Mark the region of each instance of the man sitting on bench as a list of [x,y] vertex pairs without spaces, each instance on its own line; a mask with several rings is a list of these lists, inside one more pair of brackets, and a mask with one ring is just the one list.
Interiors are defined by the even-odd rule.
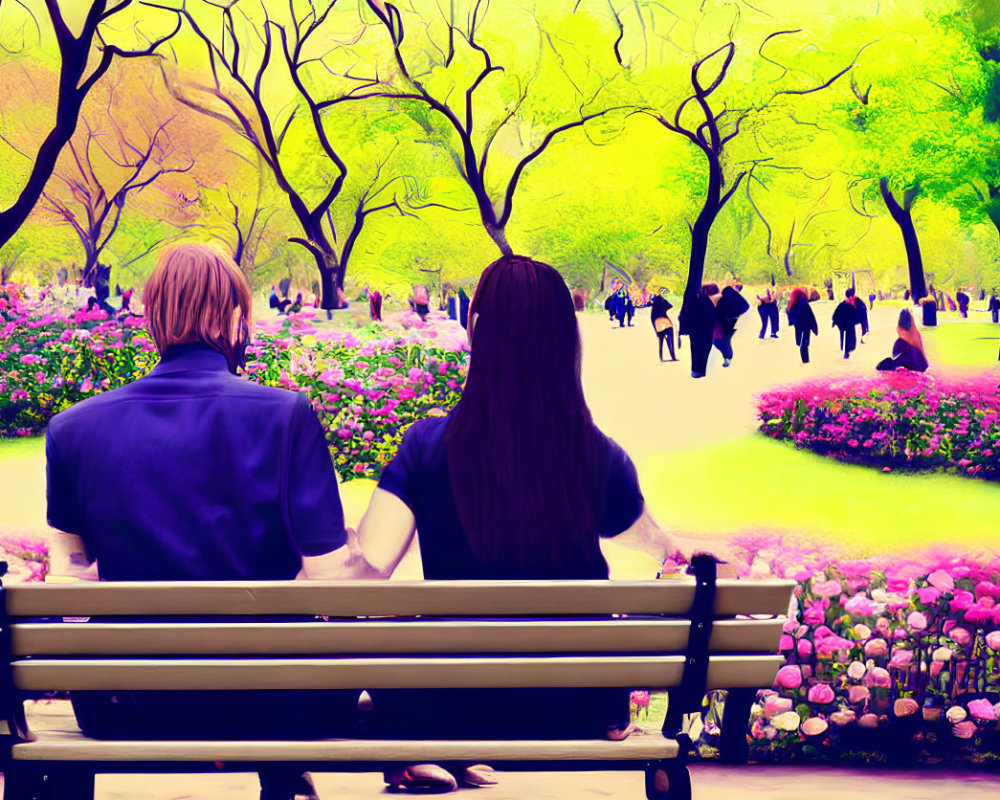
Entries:
[[[163,252],[143,292],[147,322],[162,359],[147,377],[84,401],[56,415],[49,424],[46,443],[49,525],[69,535],[63,541],[70,563],[79,568],[93,561],[100,580],[250,580],[367,577],[370,570],[347,542],[336,476],[321,425],[305,396],[239,379],[250,330],[251,294],[244,277],[230,258],[205,245],[185,244]],[[220,694],[189,692],[75,693],[72,699],[80,729],[91,738],[170,739],[323,738],[348,735],[357,710],[358,692],[233,692],[220,699]],[[316,797],[308,778],[278,766],[260,774],[262,800]]]

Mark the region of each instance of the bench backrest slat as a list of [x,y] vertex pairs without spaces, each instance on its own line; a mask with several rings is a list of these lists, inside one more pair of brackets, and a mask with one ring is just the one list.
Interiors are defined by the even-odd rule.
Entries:
[[[51,661],[45,659],[13,661],[14,686],[24,691],[79,690],[261,690],[304,689],[574,687],[668,688],[680,683],[685,658],[681,656],[543,657],[466,658],[224,659],[156,659]],[[776,655],[712,655],[708,672],[708,689],[770,686],[783,658]]]
[[[690,609],[694,593],[693,579],[636,582],[584,581],[524,582],[520,581],[320,582],[295,581],[255,582],[140,582],[16,585],[6,589],[8,615],[15,617],[130,615],[322,615],[334,617],[384,616],[588,616],[618,614],[684,616]],[[743,581],[719,579],[714,611],[720,617],[748,614],[782,615],[787,612],[792,583],[788,581]]]
[[[19,623],[12,627],[12,651],[15,656],[243,655],[322,654],[492,653],[683,652],[687,644],[690,624],[687,620],[654,619],[596,620],[445,621],[441,620],[337,622],[161,623]],[[711,650],[718,653],[775,652],[781,634],[782,618],[763,620],[721,620],[712,627]]]

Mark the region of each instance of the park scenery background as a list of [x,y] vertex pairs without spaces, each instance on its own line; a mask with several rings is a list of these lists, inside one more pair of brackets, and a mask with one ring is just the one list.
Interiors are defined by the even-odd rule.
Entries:
[[[159,359],[142,318],[141,289],[161,247],[180,240],[212,241],[232,254],[254,288],[256,321],[247,378],[306,393],[327,430],[349,524],[355,525],[408,424],[457,403],[468,364],[467,336],[442,299],[472,288],[482,269],[502,253],[527,254],[558,267],[579,301],[585,391],[597,424],[631,454],[654,519],[675,536],[679,552],[662,565],[607,544],[613,578],[642,578],[681,571],[694,549],[716,551],[748,579],[776,576],[797,580],[796,605],[780,645],[788,663],[760,696],[748,731],[754,759],[996,764],[1000,756],[1000,408],[997,325],[988,308],[1000,285],[1000,4],[992,0],[678,2],[354,0],[253,3],[2,1],[0,17],[0,535],[17,580],[43,580],[49,565],[44,500],[44,429],[53,413],[145,374]],[[730,367],[714,352],[705,379],[689,378],[687,339],[674,362],[661,362],[644,306],[629,327],[608,319],[603,302],[621,284],[638,305],[658,290],[679,310],[686,290],[707,280],[741,285],[744,297],[815,286],[819,334],[804,365],[782,311],[778,337],[760,336],[754,308],[739,320]],[[922,327],[929,372],[876,373],[874,365],[892,350],[899,311],[926,296],[938,309],[938,325]],[[848,286],[870,302],[870,332],[848,360],[839,349],[830,316]],[[710,757],[718,736],[716,698],[702,722],[701,751]],[[422,319],[406,303],[418,283],[430,288],[431,312]],[[663,698],[635,692],[639,720],[662,713]],[[285,315],[269,306],[272,286],[297,304]],[[385,296],[381,321],[368,314],[369,290]],[[396,577],[419,577],[419,560],[410,555]],[[972,298],[966,315],[954,307],[959,292]]]

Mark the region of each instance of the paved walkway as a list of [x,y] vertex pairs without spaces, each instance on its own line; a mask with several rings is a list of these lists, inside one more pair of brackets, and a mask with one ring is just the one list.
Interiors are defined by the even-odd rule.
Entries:
[[[943,800],[988,800],[1000,796],[1000,777],[991,773],[939,771],[895,772],[876,770],[789,766],[754,766],[739,768],[699,764],[692,766],[694,800],[797,800],[818,796],[848,800]],[[465,791],[452,796],[482,800],[642,800],[644,793],[642,773],[599,772],[591,773],[500,773],[501,786]],[[235,773],[215,775],[110,775],[97,777],[96,800],[257,800],[258,783],[252,774]],[[318,774],[313,777],[321,800],[370,800],[390,796],[378,774],[343,775]]]
[[[1000,773],[930,769],[918,771],[896,771],[783,765],[735,767],[706,763],[691,766],[695,800],[803,800],[820,792],[824,797],[858,800],[865,798],[920,800],[983,800],[1000,796]],[[464,791],[458,796],[490,800],[641,800],[644,796],[642,772],[603,772],[499,773],[500,786]],[[216,774],[104,775],[97,778],[96,800],[257,800],[259,785],[253,773],[220,773]],[[388,795],[380,774],[317,774],[313,777],[321,800],[371,800]],[[72,714],[68,701],[57,701],[47,704],[28,704],[29,725],[37,730],[73,728]]]

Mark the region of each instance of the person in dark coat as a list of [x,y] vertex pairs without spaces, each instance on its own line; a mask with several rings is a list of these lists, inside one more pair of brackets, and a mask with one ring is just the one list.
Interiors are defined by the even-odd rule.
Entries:
[[970,301],[970,296],[963,291],[959,291],[956,295],[956,299],[959,310],[963,318],[968,318],[968,309]]
[[770,338],[778,338],[778,317],[777,298],[768,287],[763,295],[757,295],[758,307],[758,312],[761,322],[761,329],[759,335],[759,339],[764,339],[767,333],[767,329],[770,324],[771,330]]
[[[334,466],[322,426],[305,395],[252,382],[237,374],[244,364],[251,322],[251,291],[234,261],[205,245],[184,244],[161,256],[142,293],[148,323],[161,358],[149,375],[76,404],[51,418],[46,434],[48,523],[62,534],[65,564],[53,564],[58,573],[91,564],[92,576],[104,581],[250,581],[366,577],[349,548]],[[202,697],[184,692],[74,692],[70,698],[83,733],[101,739],[299,739],[351,736],[359,693],[352,691],[233,691]],[[315,795],[299,768],[259,764],[262,800]]]
[[869,301],[869,310],[873,309],[874,303],[876,298],[876,294],[874,293],[869,293],[868,297]]
[[714,331],[717,323],[715,302],[712,298],[721,297],[716,283],[703,284],[700,290],[687,296],[684,301],[679,316],[679,335],[688,335],[690,339],[692,378],[702,378],[706,375],[708,357],[711,351]]
[[850,298],[855,306],[857,313],[858,323],[861,327],[860,343],[864,343],[864,337],[869,331],[868,312],[863,300],[855,295]]
[[921,336],[911,313],[908,309],[902,309],[900,313],[897,328],[897,339],[894,344],[892,357],[884,359],[875,368],[880,371],[889,371],[897,369],[905,369],[913,371],[923,372],[929,367],[923,347]]
[[809,354],[810,334],[818,335],[818,325],[814,314],[810,306],[806,291],[801,288],[796,288],[791,295],[787,311],[789,325],[794,329],[796,343],[800,350],[801,360],[803,364],[809,363]]
[[716,303],[716,313],[717,323],[713,343],[723,356],[723,366],[728,367],[733,357],[733,352],[731,342],[735,332],[737,319],[749,309],[749,303],[744,299],[735,285],[730,285],[723,289]]
[[833,326],[838,328],[840,333],[840,346],[846,360],[850,354],[856,347],[856,327],[858,323],[858,311],[853,301],[854,289],[848,289],[844,300],[836,308],[832,318]]
[[[651,300],[651,322],[658,338],[659,348],[659,356],[661,363],[663,359],[663,345],[665,338],[672,361],[677,361],[674,345],[674,325],[667,312],[673,307],[661,294],[654,294]],[[678,347],[680,342],[678,337]]]
[[629,327],[633,326],[633,319],[635,311],[635,306],[630,293],[627,287],[623,287],[624,297],[624,309],[627,320],[627,324]]
[[289,313],[298,313],[302,310],[303,304],[303,296],[301,292],[298,292],[295,300],[289,308]]
[[998,323],[1000,320],[1000,298],[999,300],[994,292],[989,298],[988,309],[991,315],[991,319],[994,324]]
[[468,317],[470,303],[470,299],[463,287],[460,287],[458,291],[459,307],[459,321],[463,329],[467,329]]
[[619,323],[619,327],[625,327],[625,320],[628,304],[626,288],[622,285],[615,291],[615,301],[614,305],[615,317]]

